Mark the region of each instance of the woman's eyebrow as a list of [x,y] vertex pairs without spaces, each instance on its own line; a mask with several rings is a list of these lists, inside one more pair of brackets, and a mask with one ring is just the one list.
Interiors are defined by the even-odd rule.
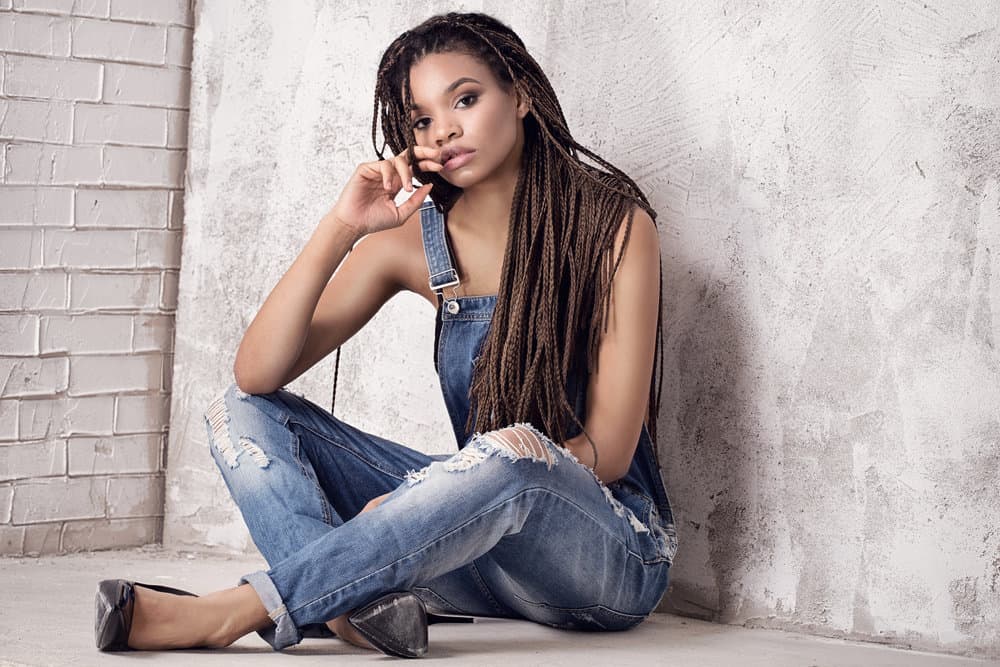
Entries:
[[[442,95],[446,95],[450,93],[463,83],[470,82],[481,84],[480,81],[471,77],[460,77],[452,83],[443,91]],[[415,111],[423,109],[418,104],[414,104],[413,109]]]

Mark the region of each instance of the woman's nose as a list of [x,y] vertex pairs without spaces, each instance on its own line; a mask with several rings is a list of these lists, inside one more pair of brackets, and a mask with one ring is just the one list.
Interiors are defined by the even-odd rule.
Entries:
[[460,136],[461,132],[457,124],[453,123],[446,123],[442,122],[437,125],[436,138],[439,145],[443,144],[455,137]]

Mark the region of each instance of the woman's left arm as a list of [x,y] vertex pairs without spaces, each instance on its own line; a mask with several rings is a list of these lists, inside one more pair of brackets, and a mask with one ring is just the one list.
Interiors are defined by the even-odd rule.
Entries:
[[[602,332],[598,350],[598,370],[589,379],[584,427],[594,446],[583,432],[563,443],[582,463],[593,467],[595,446],[599,454],[595,474],[607,484],[627,474],[647,412],[654,359],[659,302],[660,276],[659,236],[653,220],[643,209],[636,207],[628,244],[612,283],[607,330]],[[614,257],[618,257],[624,237],[627,219],[620,224],[615,240]]]

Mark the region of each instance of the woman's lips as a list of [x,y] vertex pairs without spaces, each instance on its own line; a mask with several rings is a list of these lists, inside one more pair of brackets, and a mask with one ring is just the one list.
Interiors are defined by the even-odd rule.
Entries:
[[443,166],[445,170],[453,170],[465,165],[474,157],[475,149],[455,156],[447,161]]

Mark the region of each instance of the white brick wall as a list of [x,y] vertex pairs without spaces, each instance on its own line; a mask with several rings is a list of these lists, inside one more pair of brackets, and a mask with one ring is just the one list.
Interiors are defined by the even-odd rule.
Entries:
[[139,545],[162,539],[163,481],[183,214],[183,174],[186,158],[192,19],[189,0],[0,0],[0,554],[38,554]]

